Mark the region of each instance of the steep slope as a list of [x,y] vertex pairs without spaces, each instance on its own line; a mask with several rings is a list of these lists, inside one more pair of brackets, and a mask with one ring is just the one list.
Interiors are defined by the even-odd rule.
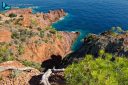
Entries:
[[[0,39],[1,43],[7,44],[9,45],[7,49],[10,48],[13,53],[13,57],[16,57],[16,59],[21,60],[25,60],[37,62],[41,63],[42,62],[46,60],[51,58],[52,55],[58,55],[62,57],[62,58],[67,54],[71,52],[71,46],[79,34],[80,33],[70,32],[66,32],[58,31],[51,27],[50,26],[52,23],[60,19],[60,18],[65,16],[66,14],[62,9],[60,10],[51,11],[48,13],[42,13],[32,14],[31,10],[29,9],[13,9],[8,11],[3,15],[1,16],[2,20],[1,20],[2,22],[0,28],[1,29],[0,32],[1,34]],[[49,23],[50,24],[45,24],[47,23]],[[44,24],[47,26],[42,25]],[[5,18],[6,16],[7,20]],[[26,26],[25,24],[26,22]],[[2,17],[3,16],[5,17]],[[41,20],[38,20],[39,19]]]
[[[13,9],[1,14],[0,15],[0,85],[38,85],[40,81],[40,74],[42,77],[42,73],[39,71],[42,71],[41,67],[49,68],[50,64],[52,64],[51,68],[59,66],[59,65],[64,57],[71,52],[71,46],[76,39],[79,34],[78,32],[71,32],[57,31],[55,28],[51,27],[52,23],[56,22],[57,21],[61,18],[65,16],[67,14],[62,10],[64,9],[51,11],[48,13],[40,13],[32,14],[32,10],[30,9]],[[24,70],[22,69],[27,67],[28,68],[32,67],[33,69]],[[44,62],[48,62],[49,63],[45,66]]]

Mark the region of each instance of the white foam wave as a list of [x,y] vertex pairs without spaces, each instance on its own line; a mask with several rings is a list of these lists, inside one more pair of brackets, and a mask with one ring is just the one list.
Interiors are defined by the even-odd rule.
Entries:
[[37,9],[40,7],[38,6],[32,6],[30,7],[27,8]]
[[68,13],[66,13],[66,16],[60,18],[59,21],[64,20],[67,15],[68,17]]
[[64,20],[64,17],[62,17],[58,20]]

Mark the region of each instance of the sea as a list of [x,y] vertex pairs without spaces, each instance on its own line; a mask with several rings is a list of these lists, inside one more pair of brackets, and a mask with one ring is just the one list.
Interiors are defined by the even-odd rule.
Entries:
[[[48,12],[49,10],[64,9],[67,14],[68,15],[64,17],[59,21],[53,24],[53,27],[60,31],[69,31],[69,32],[73,31],[77,31],[81,33],[77,40],[75,42],[72,46],[72,50],[76,50],[83,44],[83,40],[85,36],[86,36],[90,33],[93,33],[98,34],[107,30],[111,29],[111,27],[119,26],[123,28],[121,29],[127,30],[128,28],[128,0],[0,0],[0,4],[2,2],[4,2],[13,7],[20,8],[32,8],[34,13],[37,12]],[[3,10],[1,6],[0,8],[1,12]]]

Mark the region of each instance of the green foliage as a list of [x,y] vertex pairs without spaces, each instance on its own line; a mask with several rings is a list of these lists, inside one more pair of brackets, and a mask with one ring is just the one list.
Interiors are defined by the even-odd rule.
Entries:
[[100,57],[101,56],[106,52],[104,50],[100,50],[99,53]]
[[23,46],[21,45],[18,46],[18,51],[19,55],[22,55],[23,54],[25,50]]
[[20,73],[22,71],[16,70],[12,71],[12,73],[10,75],[11,78],[13,78],[17,77]]
[[31,19],[32,26],[33,25],[37,25],[37,23],[35,19]]
[[14,39],[19,41],[20,42],[24,42],[30,38],[38,34],[36,34],[36,33],[30,30],[26,29],[20,29],[12,31],[12,33],[11,37]]
[[124,31],[121,27],[113,27],[112,26],[111,31],[118,33],[120,33]]
[[49,26],[44,29],[48,30],[54,28],[51,26]]
[[48,42],[47,38],[46,40],[44,40],[45,43],[49,43]]
[[50,28],[50,33],[55,34],[57,33],[57,30],[53,28],[51,30]]
[[11,49],[9,49],[9,44],[4,43],[0,43],[0,63],[6,61],[11,61],[15,59],[12,52],[11,53]]
[[111,31],[115,31],[116,29],[116,27],[112,27],[111,30]]
[[59,34],[57,34],[57,37],[58,39],[62,39],[62,36]]
[[[122,57],[116,57],[114,61],[111,61],[112,57],[112,55],[107,53],[105,53],[106,58],[99,57],[95,59],[94,60],[92,55],[86,55],[85,59],[83,60],[79,63],[74,63],[66,68],[65,73],[65,77],[67,81],[67,84],[72,85],[128,85],[128,60],[126,58]],[[104,51],[99,52],[102,54],[103,52]]]
[[95,35],[94,35],[90,33],[87,35],[88,40],[90,41],[95,39]]
[[40,33],[39,35],[42,39],[44,36],[44,30],[40,30]]
[[17,15],[13,13],[9,14],[9,16],[10,18],[15,17],[17,17]]
[[116,27],[118,32],[123,32],[122,28],[120,27]]
[[55,34],[57,33],[57,30],[51,26],[50,26],[46,28],[47,31],[48,29],[50,33]]
[[41,71],[41,64],[40,63],[36,63],[31,61],[24,60],[23,62],[22,60],[22,64],[28,67],[32,67],[37,69]]

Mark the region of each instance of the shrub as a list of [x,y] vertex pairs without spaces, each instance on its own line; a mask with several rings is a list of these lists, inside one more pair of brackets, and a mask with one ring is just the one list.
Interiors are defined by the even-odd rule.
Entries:
[[11,61],[15,60],[14,56],[10,55],[9,55],[4,58],[2,59],[5,61]]
[[44,29],[48,30],[54,28],[51,26],[49,26]]
[[9,15],[10,18],[18,16],[16,14],[12,13],[10,14]]
[[55,34],[57,33],[57,30],[53,28],[51,30],[50,28],[50,33]]
[[11,61],[15,59],[12,52],[11,52],[9,48],[9,44],[4,43],[0,43],[0,63],[6,61]]
[[117,31],[119,32],[123,32],[123,29],[121,27],[117,27]]
[[22,42],[24,42],[30,38],[38,34],[30,30],[26,29],[18,29],[20,30],[16,30],[12,31],[12,35],[10,36],[14,39],[17,39]]
[[58,34],[57,33],[57,37],[58,39],[62,39],[62,35]]
[[55,34],[57,33],[57,30],[51,26],[50,26],[46,28],[47,31],[48,29],[50,33]]
[[23,62],[22,60],[22,64],[28,67],[32,67],[36,69],[41,70],[41,64],[40,63],[36,63],[31,61],[24,60]]
[[42,39],[44,36],[44,30],[40,30],[40,33],[39,35]]
[[117,33],[121,33],[125,31],[120,27],[119,26],[117,27],[113,27],[112,26],[111,31]]
[[15,78],[19,75],[21,71],[17,70],[16,70],[12,71],[12,73],[10,74],[10,78]]
[[[66,68],[65,73],[65,77],[67,81],[67,84],[72,85],[128,85],[128,60],[126,58],[122,57],[116,57],[114,61],[112,61],[112,55],[110,54],[105,54],[105,58],[99,57],[95,59],[94,59],[92,55],[86,55],[85,59],[78,63],[74,63]],[[103,53],[103,52],[104,51],[100,52]]]
[[20,33],[17,31],[13,31],[11,37],[14,39],[19,39],[20,37]]
[[49,43],[48,42],[47,38],[46,40],[44,40],[45,43]]
[[32,26],[33,25],[37,25],[37,23],[35,19],[31,19]]
[[21,45],[18,46],[18,51],[19,55],[22,55],[23,54],[25,50],[23,46]]

